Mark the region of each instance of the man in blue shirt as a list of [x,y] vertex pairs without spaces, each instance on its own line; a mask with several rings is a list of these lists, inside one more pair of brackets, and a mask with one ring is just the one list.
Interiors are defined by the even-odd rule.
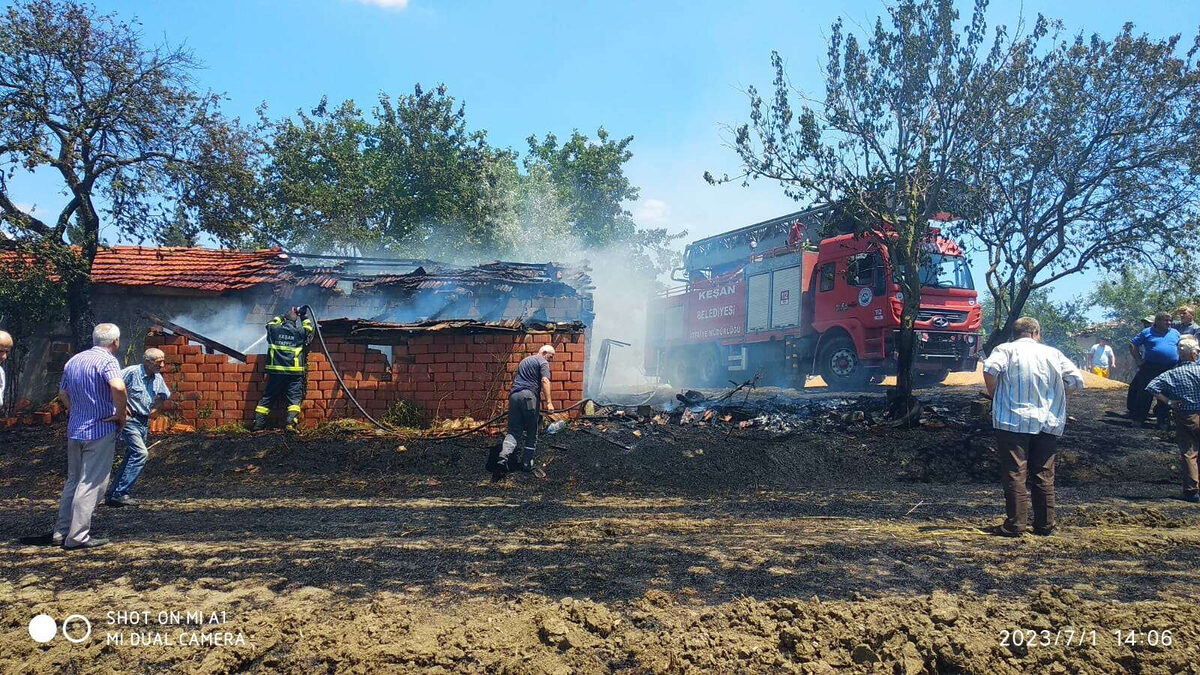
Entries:
[[[1130,385],[1130,389],[1134,396],[1130,410],[1130,417],[1137,422],[1144,422],[1148,415],[1153,398],[1145,389],[1150,381],[1178,364],[1178,344],[1181,336],[1179,332],[1171,327],[1171,314],[1161,311],[1155,315],[1153,325],[1138,333],[1131,341],[1129,349],[1132,358],[1137,365],[1137,371]],[[1154,410],[1159,428],[1168,428],[1170,423],[1170,407],[1160,401],[1155,405]],[[1144,347],[1144,354],[1138,347]]]
[[143,364],[125,368],[120,372],[126,388],[128,401],[128,418],[120,434],[124,447],[124,460],[115,475],[116,479],[107,493],[106,504],[115,507],[132,506],[138,503],[128,495],[148,459],[147,445],[150,415],[157,411],[159,404],[170,397],[170,392],[161,374],[165,361],[164,353],[155,347],[145,350]]
[[1176,436],[1181,455],[1181,473],[1183,488],[1182,498],[1187,502],[1200,503],[1200,469],[1197,464],[1200,453],[1200,364],[1196,361],[1200,353],[1200,342],[1193,336],[1183,336],[1178,345],[1180,365],[1155,378],[1147,385],[1146,390],[1162,403],[1168,403],[1176,410],[1177,416]]

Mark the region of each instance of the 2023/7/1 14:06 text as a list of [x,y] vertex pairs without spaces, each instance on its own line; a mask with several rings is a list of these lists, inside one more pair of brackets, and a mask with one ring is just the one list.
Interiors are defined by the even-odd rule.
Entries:
[[1112,630],[1061,628],[1054,630],[1035,630],[1031,629],[1001,630],[1000,635],[1000,645],[1006,647],[1068,647],[1095,646],[1110,635],[1117,644],[1130,646],[1171,647],[1175,644],[1172,629],[1127,630],[1123,629]]

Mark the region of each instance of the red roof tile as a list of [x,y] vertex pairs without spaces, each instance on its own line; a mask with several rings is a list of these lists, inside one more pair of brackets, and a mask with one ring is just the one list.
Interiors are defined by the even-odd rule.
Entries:
[[234,251],[199,248],[169,247],[116,246],[98,251],[92,269],[92,283],[128,286],[148,286],[191,289],[219,293],[250,288],[260,284],[293,283],[296,279],[296,267],[287,254],[275,249],[248,251]]

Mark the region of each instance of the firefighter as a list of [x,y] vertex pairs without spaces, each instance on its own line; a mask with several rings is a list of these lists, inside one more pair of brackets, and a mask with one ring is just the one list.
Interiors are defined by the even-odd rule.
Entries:
[[271,403],[280,396],[286,396],[288,402],[287,415],[287,428],[294,429],[297,425],[305,388],[305,374],[307,362],[307,347],[314,334],[314,327],[307,315],[307,307],[292,307],[285,315],[276,317],[266,324],[268,352],[266,391],[256,408],[252,430],[257,431],[265,427]]

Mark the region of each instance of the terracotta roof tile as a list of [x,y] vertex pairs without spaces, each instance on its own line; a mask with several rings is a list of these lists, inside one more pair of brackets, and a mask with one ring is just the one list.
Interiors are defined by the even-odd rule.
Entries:
[[116,246],[98,251],[92,269],[93,283],[127,286],[148,286],[191,289],[218,293],[247,289],[260,284],[290,283],[295,281],[297,266],[291,262],[288,255],[276,249],[267,249],[252,251],[234,251],[199,248],[165,247]]

